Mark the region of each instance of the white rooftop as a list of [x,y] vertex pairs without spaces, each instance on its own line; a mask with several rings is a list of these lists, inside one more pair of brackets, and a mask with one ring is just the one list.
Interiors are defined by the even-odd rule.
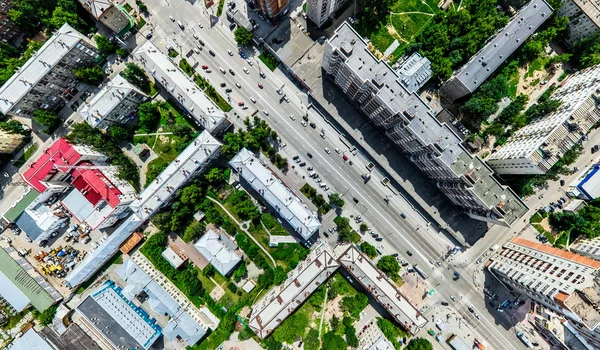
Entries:
[[263,166],[249,150],[243,148],[229,163],[232,168],[239,173],[241,177],[249,183],[255,191],[259,193],[279,214],[285,220],[291,225],[293,229],[305,239],[309,238],[320,228],[320,223],[314,215],[288,187],[268,169]]
[[53,35],[44,44],[0,89],[0,113],[7,114],[13,107],[17,103],[64,57],[67,53],[81,41],[86,38],[66,23]]
[[100,20],[102,14],[112,6],[114,6],[110,0],[78,0],[85,9],[93,15],[96,20]]
[[172,266],[177,269],[178,268],[186,261],[180,257],[171,247],[167,247],[161,254],[161,256],[167,260],[171,265]]
[[227,234],[223,232],[217,233],[214,229],[210,229],[193,245],[215,268],[221,275],[225,276],[231,272],[238,264],[242,260],[241,253],[237,250],[237,246]]
[[214,138],[208,131],[203,131],[192,143],[181,152],[173,162],[150,184],[146,188],[129,207],[144,221],[154,214],[170,197],[170,196],[202,167],[212,159],[213,154],[217,153],[221,147],[221,143]]
[[227,117],[223,111],[209,98],[204,93],[189,76],[182,71],[172,60],[149,41],[146,41],[144,45],[140,46],[132,55],[133,59],[139,62],[159,83],[165,87],[168,91],[204,128],[210,132],[217,128],[220,124],[227,121]]
[[319,242],[313,248],[306,260],[300,262],[297,267],[288,274],[288,278],[281,284],[272,288],[268,293],[253,306],[248,325],[261,339],[265,338],[273,331],[290,315],[322,284],[336,271],[339,265],[332,253],[323,242]]
[[107,83],[92,99],[89,103],[84,102],[80,114],[85,121],[90,125],[95,128],[103,121],[105,116],[109,115],[131,92],[135,92],[139,94],[146,95],[119,75],[117,75]]
[[20,337],[12,342],[11,350],[54,350],[54,348],[32,328],[31,328]]
[[340,264],[379,302],[396,320],[400,324],[413,335],[426,325],[427,319],[406,299],[392,282],[378,269],[372,264],[370,260],[359,252],[354,245],[346,245],[349,247],[340,255],[339,260]]

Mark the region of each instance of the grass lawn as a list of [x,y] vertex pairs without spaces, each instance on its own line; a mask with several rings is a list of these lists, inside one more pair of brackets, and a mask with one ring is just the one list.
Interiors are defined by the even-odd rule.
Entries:
[[534,223],[540,223],[543,219],[543,217],[538,213],[540,212],[536,212],[530,219],[529,222],[533,224]]
[[279,62],[274,56],[267,52],[264,52],[259,55],[259,59],[272,71],[276,69],[279,64]]
[[332,277],[329,283],[333,289],[337,290],[338,295],[349,296],[353,296],[358,293],[354,287],[337,271]]
[[357,232],[353,230],[350,235],[350,239],[353,243],[357,244],[361,241],[361,237],[360,236]]
[[127,3],[126,2],[123,6],[128,12],[128,13],[132,11],[134,9]]
[[36,152],[38,148],[38,144],[34,143],[33,145],[26,149],[21,157],[16,161],[12,164],[16,167],[20,167],[21,166]]
[[217,286],[207,277],[206,277],[202,271],[199,271],[198,276],[198,278],[201,282],[203,287],[206,291],[208,293],[212,292],[212,290]]
[[172,58],[174,58],[178,56],[179,54],[176,50],[172,49],[170,50],[169,51],[168,56]]
[[554,247],[562,249],[566,249],[567,246],[569,242],[570,234],[569,232],[564,232],[560,235],[559,235],[553,244]]
[[527,73],[525,74],[525,78],[533,77],[535,72],[538,71],[543,70],[549,59],[550,58],[544,57],[538,57],[531,62],[528,69]]
[[185,58],[182,58],[179,63],[179,67],[189,76],[191,76],[194,74],[194,70],[193,68],[188,62]]
[[137,29],[140,30],[146,23],[146,21],[141,17],[139,17],[137,23]]
[[280,244],[276,247],[269,247],[269,235],[262,227],[252,225],[249,229],[249,232],[254,236],[276,261],[277,265],[282,266],[285,271],[288,271],[294,268],[297,263],[305,258],[308,252],[309,251],[298,243],[290,243]]

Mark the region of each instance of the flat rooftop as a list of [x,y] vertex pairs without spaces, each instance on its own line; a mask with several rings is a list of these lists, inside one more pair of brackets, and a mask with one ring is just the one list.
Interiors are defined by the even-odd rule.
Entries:
[[378,269],[372,264],[371,260],[358,251],[354,245],[348,245],[348,248],[339,256],[339,262],[347,271],[351,275],[370,293],[372,297],[388,311],[394,318],[399,323],[409,332],[414,335],[427,324],[427,319],[408,301],[391,281]]
[[496,34],[493,38],[458,71],[454,75],[470,92],[474,92],[507,58],[529,38],[537,29],[542,24],[549,18],[554,10],[543,0],[533,0],[519,10],[519,11],[501,31]]
[[11,348],[13,350],[55,350],[51,345],[32,328],[31,328],[20,337],[13,341]]
[[47,74],[51,71],[56,64],[82,40],[88,40],[84,36],[66,23],[50,38],[49,38],[39,50],[20,68],[13,75],[0,89],[0,112],[5,115]]
[[211,132],[221,125],[221,123],[228,123],[226,114],[209,98],[204,93],[189,76],[182,71],[172,60],[149,41],[147,41],[132,54],[132,58],[142,65],[185,109],[189,113],[193,116],[195,120],[207,130]]
[[320,226],[320,222],[300,199],[278,178],[267,168],[260,163],[253,153],[244,147],[229,163],[232,168],[239,173],[241,177],[277,211],[280,216],[290,224],[295,231],[305,239],[309,238],[317,231]]

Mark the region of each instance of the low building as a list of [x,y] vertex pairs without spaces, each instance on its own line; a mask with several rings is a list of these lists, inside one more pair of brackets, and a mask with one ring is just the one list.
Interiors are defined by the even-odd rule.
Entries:
[[240,11],[236,9],[232,10],[227,10],[226,14],[228,18],[228,19],[232,20],[239,26],[245,29],[250,32],[254,31],[253,30],[253,26],[252,24],[246,16]]
[[303,239],[308,239],[317,231],[321,224],[318,219],[296,195],[272,172],[267,168],[263,166],[251,151],[243,148],[229,163],[232,168],[262,197],[279,215],[283,219],[291,226],[295,233],[299,234]]
[[28,261],[20,256],[14,247],[8,246],[0,245],[0,286],[0,294],[17,312],[21,312],[31,304],[37,311],[42,312],[53,305],[62,300],[62,296],[40,275]]
[[161,254],[162,257],[169,262],[170,265],[176,269],[177,269],[183,265],[187,259],[187,257],[183,255],[175,245],[170,245],[172,246],[167,247]]
[[84,102],[83,107],[79,113],[88,124],[95,128],[106,130],[113,124],[125,124],[133,117],[139,105],[148,100],[148,96],[118,74],[112,79],[106,83],[98,93],[93,96],[90,102]]
[[362,285],[380,305],[384,307],[393,318],[406,330],[411,334],[415,335],[427,324],[427,320],[403,295],[397,288],[394,283],[389,280],[386,275],[375,266],[370,259],[365,256],[353,245],[342,245],[335,248],[336,252],[340,250],[339,258],[339,262],[353,278],[356,281]]
[[198,86],[195,82],[174,63],[171,58],[164,54],[150,41],[147,41],[131,54],[132,59],[144,67],[149,74],[168,91],[184,110],[201,126],[213,135],[217,135],[225,131],[231,124],[226,115]]
[[116,349],[149,349],[162,334],[162,330],[146,312],[124,296],[122,289],[111,281],[107,281],[104,285],[86,297],[75,309],[83,318],[85,326],[98,337],[107,341]]
[[58,230],[63,223],[68,222],[69,218],[65,213],[59,210],[53,210],[40,201],[36,200],[34,203],[24,210],[22,214],[18,217],[15,223],[27,236],[36,242],[40,242],[48,239],[54,231]]
[[600,2],[593,0],[563,0],[562,5],[558,12],[560,16],[569,17],[568,34],[565,40],[567,44],[572,45],[584,38],[595,34],[600,28]]
[[95,19],[103,24],[114,33],[122,35],[133,27],[136,24],[134,20],[121,5],[110,0],[78,0],[79,2]]
[[305,260],[300,262],[294,270],[290,271],[286,280],[278,286],[273,287],[266,295],[253,305],[249,320],[248,325],[255,333],[259,338],[264,339],[270,334],[289,316],[321,285],[336,271],[339,265],[333,254],[324,243],[320,242],[313,249]]
[[131,234],[131,236],[120,246],[119,250],[124,254],[129,254],[144,238],[143,234],[140,232],[135,232]]
[[535,174],[544,174],[567,152],[585,136],[588,132],[600,119],[600,64],[579,71],[569,76],[551,96],[550,99],[560,101],[561,105],[558,110],[536,120],[515,132],[500,149],[488,158],[487,163],[498,173],[503,175],[508,174],[522,175]]
[[600,163],[595,163],[587,168],[578,179],[574,180],[568,187],[567,194],[572,198],[578,198],[584,200],[592,200],[596,198],[600,197],[600,173],[598,172],[600,169]]
[[227,234],[223,229],[210,225],[212,227],[207,227],[207,232],[193,245],[211,264],[222,276],[226,276],[232,272],[235,268],[243,259],[243,255],[232,237]]
[[62,27],[58,29],[30,59],[18,69],[15,73],[0,89],[0,112],[5,115],[14,115],[31,118],[36,109],[40,109],[53,111],[64,105],[64,99],[70,96],[71,89],[77,85],[78,81],[72,71],[75,68],[86,67],[98,61],[100,57],[92,41],[65,23]]
[[20,134],[12,133],[0,129],[0,153],[8,154],[12,153],[22,144],[24,139],[24,135]]
[[16,339],[12,342],[11,350],[55,350],[55,348],[41,336],[32,327],[22,335]]
[[447,96],[452,101],[470,94],[474,92],[488,77],[494,73],[497,68],[501,66],[508,57],[514,52],[552,15],[553,11],[552,7],[544,0],[532,0],[530,3],[520,9],[518,13],[514,15],[508,24],[491,39],[487,41],[487,44],[478,52],[464,65],[440,88],[440,92]]
[[125,298],[132,301],[143,292],[148,299],[148,303],[153,312],[169,315],[170,319],[167,324],[163,326],[163,336],[170,341],[183,341],[185,346],[194,346],[210,329],[214,331],[220,322],[206,307],[198,308],[182,293],[178,289],[172,282],[158,271],[154,267],[141,253],[136,252],[115,271],[126,284],[122,292]]
[[181,152],[153,182],[149,184],[143,192],[136,197],[129,207],[134,214],[130,216],[116,228],[110,236],[95,250],[87,254],[86,258],[77,265],[65,279],[67,286],[75,288],[89,278],[105,263],[115,254],[126,239],[162,207],[168,204],[173,194],[190,180],[207,169],[211,162],[219,155],[221,144],[205,130]]

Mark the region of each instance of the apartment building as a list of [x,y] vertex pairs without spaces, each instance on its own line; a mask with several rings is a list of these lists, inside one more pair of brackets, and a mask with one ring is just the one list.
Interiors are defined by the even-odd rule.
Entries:
[[332,17],[335,13],[347,0],[308,0],[307,5],[306,12],[308,17],[317,27],[321,27],[328,19]]
[[488,163],[498,174],[544,174],[569,150],[586,135],[592,126],[600,120],[600,64],[577,72],[571,76],[552,94],[551,99],[560,101],[562,103],[558,110],[540,118],[515,132],[507,141],[505,145],[488,159]]
[[268,19],[275,20],[282,16],[284,11],[288,4],[288,0],[254,0],[255,6],[257,6]]
[[418,56],[411,56],[395,71],[383,61],[379,61],[367,48],[367,44],[348,23],[344,23],[337,29],[335,34],[326,44],[322,67],[333,81],[360,110],[377,126],[385,130],[387,135],[425,175],[436,181],[439,189],[458,207],[471,217],[482,221],[509,226],[527,211],[527,207],[511,189],[500,184],[493,176],[493,171],[480,159],[472,155],[462,147],[462,140],[451,126],[441,122],[435,117],[427,104],[415,92],[424,85],[431,75],[428,59]]
[[20,134],[12,133],[0,129],[0,153],[9,154],[13,152],[23,143],[24,135]]
[[569,18],[568,35],[565,39],[568,45],[573,45],[578,41],[597,32],[600,28],[600,0],[562,0],[563,4],[558,13],[558,14]]
[[3,42],[7,42],[13,39],[17,36],[23,32],[7,17],[8,12],[12,6],[12,1],[8,0],[0,0],[0,38]]
[[564,316],[570,320],[566,326],[590,349],[600,349],[600,271],[600,262],[581,255],[568,252],[542,244],[533,242],[517,237],[505,244],[502,251],[492,257],[487,266],[488,270],[502,282],[517,292],[523,294],[538,303]]
[[53,36],[49,38],[39,50],[0,88],[0,112],[5,115],[13,115],[25,117],[31,117],[36,109],[55,110],[64,105],[64,97],[79,83],[72,72],[73,68],[89,66],[99,59],[98,53],[93,43],[83,35],[65,23]]
[[114,124],[123,124],[129,121],[135,112],[140,104],[148,100],[148,96],[118,74],[113,78],[92,98],[90,102],[84,102],[80,114],[85,121],[93,127],[106,130],[110,126]]
[[528,4],[520,9],[518,13],[513,17],[503,30],[499,32],[476,54],[464,65],[440,88],[440,92],[451,100],[455,100],[472,93],[517,49],[549,18],[554,10],[543,0],[533,0]]
[[95,19],[103,24],[113,32],[119,34],[123,34],[134,26],[135,22],[133,18],[128,14],[124,8],[110,0],[78,0],[80,3]]

